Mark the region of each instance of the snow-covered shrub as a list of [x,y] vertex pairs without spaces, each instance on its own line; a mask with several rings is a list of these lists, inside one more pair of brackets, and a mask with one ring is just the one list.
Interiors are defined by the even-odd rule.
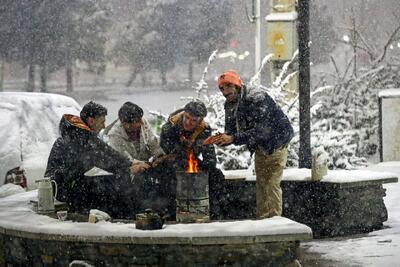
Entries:
[[399,68],[386,64],[380,64],[382,65],[365,67],[359,70],[356,75],[346,78],[337,79],[334,86],[327,86],[320,92],[316,93],[312,99],[313,104],[312,115],[312,141],[313,145],[323,145],[325,149],[330,154],[330,167],[343,168],[353,168],[367,163],[367,158],[377,153],[378,145],[379,113],[378,102],[378,93],[379,89],[388,88],[398,88],[400,84],[399,80],[392,78],[399,75]]
[[[328,167],[333,168],[339,168],[350,169],[367,164],[367,158],[376,153],[378,140],[377,134],[379,125],[378,120],[378,88],[399,87],[394,77],[398,76],[399,69],[389,65],[376,67],[372,69],[360,69],[358,75],[338,80],[332,86],[324,85],[314,90],[311,95],[311,141],[312,151],[318,147],[323,147],[329,156]],[[290,61],[283,66],[280,76],[269,86],[259,86],[260,90],[266,90],[273,99],[278,103],[290,120],[295,131],[295,135],[289,146],[288,166],[298,166],[299,136],[299,108],[298,97],[290,98],[285,90],[285,86],[296,74],[289,72]],[[227,147],[216,147],[218,162],[223,169],[235,169],[248,168],[252,164],[249,153],[244,146],[239,147],[229,146]],[[207,120],[215,131],[223,132],[224,126],[224,115],[223,104],[225,100],[221,94],[205,98],[209,113]],[[248,82],[248,90],[255,90],[257,75]]]
[[[378,146],[378,90],[382,88],[400,88],[400,82],[397,78],[400,74],[400,68],[388,64],[360,69],[357,74],[349,77],[340,77],[330,85],[323,84],[311,93],[311,151],[320,146],[329,154],[328,168],[338,168],[351,169],[359,166],[366,165],[368,157],[376,153]],[[271,97],[276,101],[290,120],[294,129],[295,135],[289,146],[288,166],[298,166],[299,136],[299,107],[298,96],[287,97],[291,92],[286,92],[285,87],[296,74],[296,72],[291,72],[289,67],[298,55],[294,54],[293,60],[284,64],[280,74],[274,82],[268,86],[261,85],[256,89],[260,72],[250,79],[247,84],[249,90],[266,90]],[[210,96],[205,78],[209,66],[216,57],[216,51],[211,56],[200,81],[194,87],[198,98],[206,104],[208,111],[206,119],[215,133],[224,131],[225,114],[224,109],[225,98],[219,93]],[[245,146],[232,146],[220,147],[216,146],[218,165],[223,169],[239,169],[252,168],[253,160]],[[271,57],[267,55],[263,60],[261,70]],[[167,117],[157,114],[159,119]]]
[[[368,158],[377,153],[378,145],[379,116],[378,97],[379,90],[390,88],[399,88],[400,82],[398,78],[400,73],[400,68],[396,49],[392,51],[391,47],[399,41],[400,25],[387,35],[387,40],[383,34],[378,43],[373,39],[364,38],[362,30],[354,24],[350,34],[356,33],[353,38],[344,41],[346,45],[353,54],[351,58],[346,57],[346,62],[338,64],[342,59],[330,56],[336,73],[318,75],[315,80],[321,80],[323,87],[317,89],[313,92],[312,103],[312,141],[313,145],[321,144],[330,155],[330,167],[341,168],[353,168],[360,165],[365,165]],[[364,55],[360,60],[357,55]],[[329,84],[333,86],[324,86]]]

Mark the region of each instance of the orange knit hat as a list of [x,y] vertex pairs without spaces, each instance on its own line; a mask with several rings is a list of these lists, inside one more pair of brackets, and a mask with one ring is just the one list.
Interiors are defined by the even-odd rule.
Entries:
[[226,83],[230,83],[235,85],[239,87],[242,87],[242,83],[239,75],[233,70],[230,70],[226,71],[218,77],[218,87],[220,88]]

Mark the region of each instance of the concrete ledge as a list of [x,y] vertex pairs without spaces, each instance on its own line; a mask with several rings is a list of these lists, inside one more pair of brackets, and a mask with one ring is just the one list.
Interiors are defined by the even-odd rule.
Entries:
[[[356,185],[357,186],[377,184],[381,185],[382,184],[389,183],[398,182],[398,178],[396,174],[389,172],[381,172],[366,170],[329,170],[327,175],[323,177],[320,183],[333,183],[344,187]],[[311,182],[311,170],[303,168],[302,169],[294,168],[284,169],[282,181]],[[256,176],[247,170],[231,170],[227,171],[223,171],[226,180],[239,180],[254,181],[256,180]]]
[[169,224],[161,230],[145,231],[136,229],[133,223],[126,224],[122,223],[100,222],[95,224],[68,221],[62,222],[45,215],[39,215],[32,211],[28,202],[37,195],[37,191],[31,191],[3,198],[0,204],[0,262],[17,266],[32,266],[40,261],[43,265],[56,266],[67,266],[73,260],[86,260],[97,266],[215,266],[223,265],[244,266],[285,266],[293,262],[297,257],[296,252],[300,242],[312,239],[312,230],[307,226],[283,217],[277,217],[261,220],[249,220],[216,222],[197,224]]
[[70,266],[71,262],[78,260],[96,266],[166,266],[170,267],[189,266],[262,266],[277,267],[298,266],[293,264],[298,257],[297,253],[299,246],[299,242],[280,242],[251,244],[207,245],[192,246],[188,245],[166,245],[110,244],[78,242],[41,241],[0,235],[0,243],[4,251],[4,260],[0,260],[6,266]]
[[[193,231],[193,235],[179,236],[178,232],[162,233],[168,228],[173,227],[173,230],[180,231],[180,229],[184,230],[184,225],[168,225],[164,230],[144,231],[140,233],[134,228],[134,224],[128,224],[132,229],[132,233],[126,233],[124,230],[117,234],[104,231],[102,235],[83,235],[59,233],[45,233],[48,231],[40,231],[40,228],[35,228],[33,224],[31,230],[19,230],[0,227],[0,234],[30,239],[58,241],[75,242],[107,243],[130,244],[187,244],[196,245],[219,244],[246,244],[272,242],[293,241],[304,241],[312,239],[312,233],[310,228],[306,226],[282,217],[276,217],[273,225],[263,220],[258,223],[254,224],[249,220],[239,222],[236,226],[248,225],[248,230],[232,231],[227,235],[219,235],[213,230],[207,231],[203,231],[206,227],[214,228],[216,223],[210,223],[199,225],[191,225],[190,231]],[[293,230],[290,225],[283,229],[278,229],[288,233],[284,234],[276,233],[265,234],[253,232],[257,228],[261,230],[264,228],[275,229],[274,224],[279,223],[286,224],[288,221],[293,222]],[[221,226],[227,230],[231,227],[235,227],[235,222],[220,222]],[[88,226],[101,230],[96,226],[101,223]],[[76,231],[83,230],[78,225]],[[204,233],[201,235],[195,235],[200,232]],[[62,221],[59,226],[62,227]],[[157,232],[161,234],[158,237]]]
[[[333,236],[370,232],[377,229],[381,229],[388,216],[384,202],[385,190],[381,185],[398,181],[396,174],[385,172],[376,172],[365,170],[348,171],[342,170],[330,171],[322,180],[317,182],[311,181],[311,169],[286,169],[281,184],[283,195],[283,216],[305,224],[312,228],[314,237]],[[237,219],[254,218],[256,211],[255,207],[256,203],[255,194],[255,175],[249,175],[246,170],[225,172],[225,193],[228,197],[225,204],[221,209],[221,218]]]

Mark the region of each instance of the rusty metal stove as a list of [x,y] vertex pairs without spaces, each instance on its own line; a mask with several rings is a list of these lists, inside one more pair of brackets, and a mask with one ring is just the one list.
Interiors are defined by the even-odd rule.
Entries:
[[176,171],[177,186],[176,191],[176,221],[184,223],[203,222],[209,221],[210,217],[209,209],[208,172],[202,170],[198,170],[197,165],[197,161],[194,157],[193,152],[189,150],[186,170]]

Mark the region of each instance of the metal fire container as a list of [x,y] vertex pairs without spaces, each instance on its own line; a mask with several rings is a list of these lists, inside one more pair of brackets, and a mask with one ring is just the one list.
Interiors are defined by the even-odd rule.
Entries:
[[209,221],[210,216],[209,213],[209,202],[208,179],[208,173],[204,171],[200,171],[196,173],[190,173],[183,171],[177,171],[176,174],[177,183],[176,200],[176,221],[182,223],[205,222]]

